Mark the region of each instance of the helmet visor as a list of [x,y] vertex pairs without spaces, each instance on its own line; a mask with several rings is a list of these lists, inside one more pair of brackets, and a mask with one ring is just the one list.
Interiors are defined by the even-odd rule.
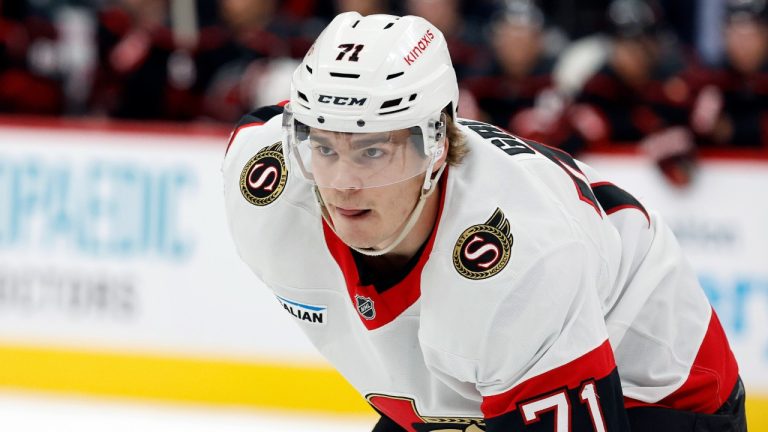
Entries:
[[385,132],[359,133],[336,132],[310,127],[294,120],[291,126],[293,130],[289,134],[289,145],[303,172],[305,177],[320,187],[339,189],[356,189],[380,187],[398,183],[424,174],[430,165],[432,158],[425,155],[424,136],[421,126]]

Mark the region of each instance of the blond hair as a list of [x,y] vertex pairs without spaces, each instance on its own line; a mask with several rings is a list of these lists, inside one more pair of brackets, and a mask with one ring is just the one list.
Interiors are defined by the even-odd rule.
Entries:
[[447,118],[446,132],[449,145],[448,150],[448,154],[446,158],[446,163],[450,166],[456,166],[460,165],[466,155],[469,151],[467,144],[466,137],[455,122],[453,118],[449,115]]

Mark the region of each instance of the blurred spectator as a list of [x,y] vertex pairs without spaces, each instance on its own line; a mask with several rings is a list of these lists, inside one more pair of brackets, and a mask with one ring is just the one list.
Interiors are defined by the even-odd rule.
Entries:
[[[121,0],[118,4],[100,11],[98,17],[98,63],[91,101],[91,108],[94,112],[121,118],[142,119],[165,119],[180,120],[192,118],[196,115],[197,101],[178,90],[186,90],[194,76],[193,66],[188,57],[172,56],[178,48],[169,24],[168,7],[166,0]],[[173,75],[168,72],[171,67],[175,69]]]
[[663,172],[672,183],[679,185],[688,184],[693,173],[693,139],[687,127],[691,93],[689,86],[679,75],[683,65],[675,45],[663,36],[657,14],[646,2],[638,0],[614,0],[609,7],[608,16],[611,23],[611,47],[605,63],[584,85],[571,110],[570,120],[590,149],[617,143],[637,143],[658,162]]
[[491,54],[485,49],[482,28],[470,21],[464,19],[461,12],[461,0],[404,0],[405,14],[423,17],[435,25],[444,35],[447,41],[453,64],[459,80],[484,72],[491,60]]
[[481,119],[506,127],[511,131],[531,139],[544,141],[554,145],[561,145],[566,136],[560,128],[561,123],[559,119],[563,111],[562,101],[554,90],[553,73],[555,58],[549,54],[544,45],[544,16],[535,4],[528,0],[509,0],[505,7],[493,20],[491,26],[491,44],[494,56],[488,74],[464,80],[460,85],[472,94],[479,111],[477,116]]
[[[220,13],[224,27],[206,32],[213,33],[217,30],[220,34],[215,38],[201,37],[201,46],[198,56],[199,68],[203,75],[200,80],[207,83],[206,87],[203,114],[206,118],[232,123],[259,104],[261,90],[265,83],[277,83],[274,73],[285,74],[292,62],[288,58],[302,58],[323,27],[323,22],[310,18],[304,18],[281,12],[277,0],[219,0]],[[276,88],[271,88],[270,95],[288,97],[290,84],[283,84],[284,91],[275,93]]]
[[377,14],[382,13],[400,15],[402,11],[398,8],[399,4],[399,0],[290,0],[294,2],[303,1],[312,5],[312,14],[325,22],[329,22],[339,13],[350,11],[357,11],[363,15]]
[[334,0],[335,12],[339,13],[351,11],[356,11],[364,16],[376,14],[389,14],[393,13],[393,6],[389,0]]
[[[193,11],[174,9],[175,4],[166,0],[122,0],[116,5],[99,12],[99,59],[91,105],[93,111],[116,117],[136,119],[191,120],[203,118],[231,123],[254,107],[257,84],[270,59],[303,56],[323,24],[310,21],[300,23],[296,17],[280,14],[278,0],[218,0],[216,13],[221,20],[212,20],[207,16],[201,17]],[[198,21],[206,24],[198,29]]]
[[726,58],[719,67],[700,71],[691,78],[698,90],[691,118],[691,125],[700,138],[700,144],[737,147],[764,147],[768,139],[768,9],[765,0],[733,0],[728,2],[724,27]]
[[547,0],[539,0],[539,5],[545,14],[552,23],[565,31],[569,39],[573,40],[590,35],[596,32],[600,32],[605,30],[605,11],[611,0],[581,0],[577,1]]
[[43,114],[62,114],[64,106],[64,96],[62,88],[62,78],[58,54],[56,47],[58,33],[48,16],[36,13],[25,1],[0,1],[0,112]]
[[218,0],[221,22],[243,55],[258,58],[268,57],[272,58],[288,56],[298,58],[303,56],[323,27],[323,23],[317,23],[310,19],[304,21],[300,18],[287,13],[282,13],[277,0]]
[[[95,114],[121,118],[183,121],[205,119],[231,123],[255,106],[287,96],[290,72],[328,20],[340,11],[356,10],[366,15],[378,13],[413,14],[426,17],[445,33],[462,88],[461,115],[489,120],[526,137],[558,145],[570,152],[622,142],[637,142],[661,161],[692,150],[692,135],[698,145],[756,147],[768,141],[768,20],[765,0],[724,0],[723,6],[707,0],[593,0],[562,2],[555,0],[237,0],[34,0],[0,1],[0,112],[43,114]],[[675,31],[689,43],[703,44],[694,31],[725,13],[727,17],[721,37],[728,51],[717,67],[692,67],[682,76],[678,73],[686,59],[660,30],[659,9],[675,20]],[[608,28],[608,36],[592,36],[571,44],[564,57],[560,55],[565,40],[561,27],[573,38]],[[711,35],[711,24],[702,27]],[[184,9],[194,3],[195,10]]]
[[608,10],[613,26],[611,36],[612,42],[606,63],[587,81],[576,99],[580,111],[591,113],[582,124],[580,116],[576,118],[579,130],[591,144],[607,144],[619,142],[638,142],[647,135],[670,125],[686,123],[687,115],[685,104],[688,99],[687,85],[676,75],[681,71],[682,64],[665,52],[669,47],[662,44],[659,38],[657,18],[651,8],[641,0],[616,0]]

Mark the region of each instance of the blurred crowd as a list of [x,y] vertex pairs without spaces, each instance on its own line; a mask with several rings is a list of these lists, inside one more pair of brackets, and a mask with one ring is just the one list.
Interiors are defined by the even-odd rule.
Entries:
[[460,116],[492,122],[519,134],[575,153],[627,144],[636,146],[654,157],[672,182],[685,185],[692,176],[696,151],[702,148],[768,148],[768,5],[762,0],[451,0],[0,0],[0,113],[106,117],[143,120],[233,122],[252,108],[287,98],[291,73],[322,29],[339,12],[414,14],[427,18],[445,33],[461,86]]

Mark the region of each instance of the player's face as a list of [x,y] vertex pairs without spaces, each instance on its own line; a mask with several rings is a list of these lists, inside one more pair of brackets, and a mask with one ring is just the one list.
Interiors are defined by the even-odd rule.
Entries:
[[429,161],[423,154],[420,134],[415,135],[408,129],[376,133],[346,133],[327,131],[312,128],[307,139],[303,142],[304,150],[299,151],[310,156],[304,158],[306,170],[311,171],[313,180],[319,187],[338,189],[359,189],[380,187],[398,183],[416,176],[420,176],[425,172]]
[[[424,159],[415,145],[407,141],[408,131],[403,136],[383,134],[378,140],[375,134],[337,134],[329,133],[318,140],[323,146],[313,151],[313,170],[318,187],[335,229],[342,241],[349,245],[360,248],[376,248],[387,244],[400,230],[416,204],[419,197],[424,171],[421,167]],[[369,183],[374,175],[376,182],[384,186],[354,188],[349,185]],[[418,173],[402,180],[401,172]],[[397,178],[396,182],[385,181],[388,177]]]
[[324,201],[334,227],[341,240],[348,245],[360,248],[380,248],[386,246],[397,235],[414,208],[418,200],[423,178],[415,177],[405,181],[382,187],[352,190],[346,189],[318,188]]

